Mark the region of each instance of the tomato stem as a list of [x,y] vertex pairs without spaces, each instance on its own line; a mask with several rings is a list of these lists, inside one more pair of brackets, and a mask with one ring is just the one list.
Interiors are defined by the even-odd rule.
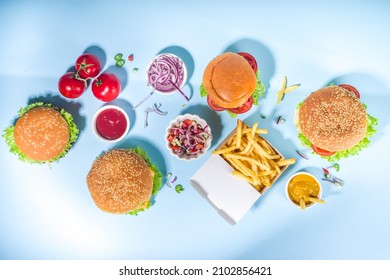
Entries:
[[74,73],[73,76],[74,79],[79,80],[84,82],[85,86],[87,86],[87,82],[86,79],[81,78],[79,74],[79,71],[78,71]]
[[103,83],[104,82],[100,79],[96,79],[94,83],[95,83],[96,86],[101,86]]
[[87,64],[86,59],[85,57],[82,62],[83,63],[77,64],[76,65],[76,66],[80,66],[79,67],[76,73],[78,74],[82,69],[85,73],[87,73],[86,70],[86,68],[94,65],[93,63]]

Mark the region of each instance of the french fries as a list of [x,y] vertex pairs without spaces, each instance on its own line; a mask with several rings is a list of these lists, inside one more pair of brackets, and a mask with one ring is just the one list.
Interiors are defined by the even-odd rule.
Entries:
[[287,78],[288,77],[284,76],[282,81],[281,88],[276,94],[277,95],[277,99],[276,103],[279,104],[282,100],[284,97],[284,95],[297,89],[300,85],[301,84],[295,84],[287,87]]
[[325,204],[325,200],[309,196],[308,199],[310,202],[316,203]]
[[279,153],[264,139],[259,135],[268,133],[266,129],[258,128],[258,123],[253,124],[253,126],[249,127],[240,120],[237,120],[237,126],[235,130],[225,142],[212,153],[222,156],[234,169],[231,175],[246,181],[262,193],[266,188],[270,187],[281,173],[290,165],[295,163],[295,158],[286,159]]
[[276,102],[278,105],[283,98],[285,93],[285,91],[287,84],[287,78],[288,77],[284,76],[282,82],[281,88],[277,93],[277,102]]
[[305,201],[303,197],[301,197],[300,200],[300,209],[303,210],[307,207],[306,206]]

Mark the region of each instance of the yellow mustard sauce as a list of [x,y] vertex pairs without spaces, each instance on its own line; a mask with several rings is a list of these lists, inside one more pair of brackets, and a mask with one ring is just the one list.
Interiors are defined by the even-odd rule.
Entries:
[[300,205],[300,200],[304,198],[305,205],[309,205],[313,203],[309,199],[309,197],[318,198],[320,190],[320,186],[316,180],[312,177],[306,174],[298,174],[289,182],[288,187],[288,194],[292,201],[299,205]]

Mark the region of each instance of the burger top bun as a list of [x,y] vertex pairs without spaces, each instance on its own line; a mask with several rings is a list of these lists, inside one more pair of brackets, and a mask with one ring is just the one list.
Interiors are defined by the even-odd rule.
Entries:
[[49,161],[55,158],[66,150],[70,135],[68,123],[62,115],[55,109],[46,107],[38,107],[30,110],[22,115],[16,122],[14,132],[14,139],[16,144],[22,153],[29,158],[36,161]]
[[299,111],[299,127],[301,131],[312,144],[319,148],[335,152],[348,149],[356,145],[365,137],[367,126],[367,117],[365,108],[360,101],[354,94],[343,88],[338,86],[329,86],[316,91],[308,96],[304,101]]
[[123,214],[141,208],[142,205],[150,200],[153,184],[153,177],[151,171],[143,158],[137,154],[129,150],[121,149],[114,149],[107,152],[94,161],[92,167],[87,176],[87,184],[91,195],[97,207],[104,211],[115,214]]
[[218,106],[225,108],[233,108],[238,107],[245,103],[255,91],[257,83],[256,76],[248,62],[241,56],[235,53],[227,52],[215,57],[206,67],[203,77],[203,85],[209,96]]

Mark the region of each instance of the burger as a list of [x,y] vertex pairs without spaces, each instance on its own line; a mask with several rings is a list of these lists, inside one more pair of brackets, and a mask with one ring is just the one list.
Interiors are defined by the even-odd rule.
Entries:
[[253,104],[258,106],[258,100],[260,96],[264,95],[265,91],[265,86],[259,79],[259,73],[256,59],[248,53],[242,52],[238,53],[226,52],[214,58],[206,67],[204,72],[200,89],[200,93],[202,97],[207,97],[207,101],[210,108],[216,111],[222,111],[227,110],[228,113],[233,116],[244,113],[250,110]]
[[19,116],[14,125],[7,127],[4,131],[3,137],[10,148],[10,151],[18,156],[21,161],[40,164],[54,162],[65,156],[74,143],[77,139],[79,132],[71,114],[51,104],[41,102],[37,102],[19,110],[18,114]]
[[360,100],[360,93],[354,86],[344,84],[333,85],[322,88],[312,93],[302,102],[297,106],[296,119],[296,124],[299,132],[298,137],[304,146],[311,148],[313,152],[330,161],[337,161],[357,154],[370,143],[369,139],[376,131],[378,120],[370,115],[366,112],[366,107]]
[[90,170],[86,178],[87,185],[92,198],[97,207],[106,212],[114,214],[127,214],[136,215],[140,212],[148,208],[152,205],[151,199],[158,192],[162,185],[162,176],[156,165],[152,163],[146,152],[139,147],[132,149],[113,149],[103,154],[94,161]]

